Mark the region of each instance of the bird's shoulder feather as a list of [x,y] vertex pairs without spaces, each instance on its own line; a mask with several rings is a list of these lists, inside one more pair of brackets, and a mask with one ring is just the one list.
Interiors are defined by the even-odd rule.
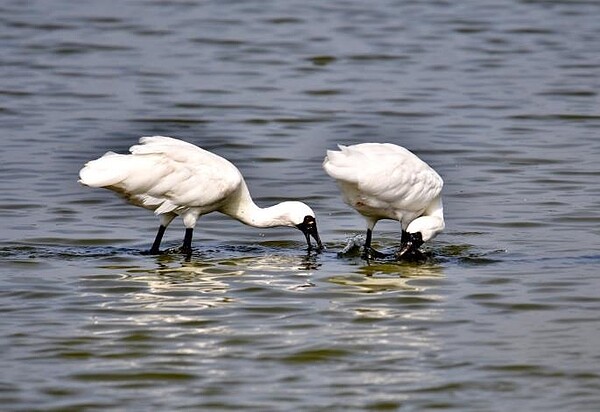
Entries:
[[351,146],[339,146],[340,151],[328,151],[323,166],[329,175],[342,182],[355,185],[358,191],[366,195],[376,197],[381,200],[392,202],[406,198],[422,199],[433,198],[441,192],[443,181],[439,175],[427,164],[411,152],[403,147],[388,143],[364,143]]
[[132,146],[130,150],[133,156],[143,157],[148,156],[159,173],[152,187],[148,190],[148,194],[154,197],[165,198],[174,208],[178,206],[205,206],[215,203],[228,196],[235,191],[243,180],[239,170],[227,160],[217,155],[192,144],[180,140],[162,136],[142,137],[139,145]]

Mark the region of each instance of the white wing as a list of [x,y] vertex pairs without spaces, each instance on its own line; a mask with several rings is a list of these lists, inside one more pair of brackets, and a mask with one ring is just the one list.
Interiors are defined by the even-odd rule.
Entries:
[[138,145],[131,146],[129,155],[122,155],[110,152],[96,160],[88,162],[80,172],[80,182],[91,187],[103,187],[116,191],[135,204],[152,209],[158,214],[189,207],[210,207],[220,202],[236,190],[243,179],[237,168],[227,160],[187,142],[163,136],[141,137]]
[[328,151],[323,166],[327,173],[340,182],[343,186],[352,187],[357,191],[362,201],[374,207],[382,207],[384,203],[388,204],[396,208],[406,208],[412,210],[418,210],[427,207],[432,200],[440,194],[443,184],[441,177],[430,167],[415,155],[406,149],[392,144],[366,143],[352,146],[339,146],[340,151]]

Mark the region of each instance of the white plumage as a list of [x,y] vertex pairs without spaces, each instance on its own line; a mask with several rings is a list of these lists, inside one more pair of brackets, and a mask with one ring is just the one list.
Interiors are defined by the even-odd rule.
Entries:
[[150,253],[158,253],[161,240],[166,228],[176,216],[182,216],[186,231],[182,251],[190,255],[192,232],[199,216],[215,211],[228,215],[248,225],[259,227],[290,226],[302,229],[310,249],[309,235],[313,236],[320,249],[321,243],[317,232],[315,215],[311,208],[301,202],[287,201],[268,208],[260,208],[253,201],[241,173],[234,165],[225,159],[190,143],[164,136],[141,137],[138,144],[130,148],[131,154],[126,155],[109,152],[100,158],[89,162],[81,169],[79,182],[87,186],[106,188],[118,193],[131,204],[153,210],[160,218],[160,227]]
[[364,255],[368,258],[379,254],[370,247],[373,228],[379,219],[390,219],[400,221],[402,228],[402,247],[397,256],[413,255],[421,244],[431,239],[445,228],[441,195],[443,180],[432,168],[407,149],[390,143],[364,143],[351,146],[339,146],[339,151],[328,150],[323,165],[326,172],[337,181],[345,202],[359,212],[367,220],[367,236]]

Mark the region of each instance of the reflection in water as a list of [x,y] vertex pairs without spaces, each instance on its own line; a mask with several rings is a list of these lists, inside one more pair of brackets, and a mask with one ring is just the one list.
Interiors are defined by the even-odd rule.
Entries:
[[258,256],[244,256],[234,257],[220,262],[226,264],[244,266],[248,266],[253,270],[267,272],[296,271],[317,270],[321,265],[319,258],[320,254],[312,251],[303,253],[298,252],[298,255],[281,254],[290,252],[279,250],[265,250],[266,255]]
[[[232,303],[234,299],[230,296],[232,283],[239,283],[245,288],[253,287],[265,289],[266,294],[272,288],[282,288],[286,290],[299,291],[315,285],[311,280],[312,270],[320,266],[319,256],[315,254],[303,254],[299,256],[270,254],[262,256],[234,256],[218,259],[208,259],[186,262],[181,255],[164,254],[156,258],[157,267],[152,269],[140,266],[106,265],[104,269],[123,273],[108,277],[104,275],[93,275],[85,276],[82,281],[82,291],[86,296],[95,295],[100,301],[103,309],[124,310],[136,312],[132,318],[137,325],[159,322],[182,322],[195,320],[202,309],[212,309]],[[280,275],[287,272],[287,276]]]
[[136,325],[163,323],[175,323],[197,321],[201,310],[226,305],[232,301],[227,295],[229,289],[228,280],[242,275],[243,271],[235,267],[226,267],[209,264],[181,264],[177,266],[171,266],[162,262],[156,270],[139,267],[128,268],[123,274],[108,278],[103,275],[89,275],[82,279],[82,293],[89,296],[95,294],[95,299],[104,310],[131,313],[131,319]]
[[414,280],[438,279],[443,277],[443,266],[437,265],[403,264],[381,263],[372,263],[362,265],[356,269],[356,274],[346,276],[338,275],[328,278],[333,283],[357,287],[369,293],[403,290],[425,291],[426,287],[414,285]]
[[356,287],[370,293],[398,290],[412,290],[417,291],[424,290],[419,286],[411,285],[411,280],[418,279],[434,279],[443,277],[443,269],[442,258],[435,256],[430,252],[425,252],[426,260],[422,262],[397,262],[391,253],[389,258],[373,259],[367,262],[362,257],[362,249],[365,239],[364,235],[360,234],[348,238],[346,244],[337,254],[338,259],[353,262],[357,267],[354,275],[337,275],[329,278],[330,282]]

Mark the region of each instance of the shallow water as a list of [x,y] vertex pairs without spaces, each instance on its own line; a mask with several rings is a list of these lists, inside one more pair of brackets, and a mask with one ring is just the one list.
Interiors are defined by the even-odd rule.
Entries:
[[[364,410],[596,410],[600,399],[599,249],[600,67],[600,4],[589,1],[546,0],[441,2],[275,1],[180,2],[154,1],[5,2],[0,5],[0,115],[2,131],[0,199],[0,306],[4,315],[0,325],[0,402],[5,410]],[[241,169],[257,202],[263,206],[284,199],[303,199],[314,208],[327,250],[322,254],[306,253],[302,233],[289,229],[258,230],[218,215],[204,216],[196,228],[193,257],[188,263],[175,252],[156,257],[140,255],[152,242],[158,221],[149,212],[123,204],[109,192],[81,187],[75,182],[81,164],[109,150],[124,152],[141,135],[179,136],[228,158]],[[422,264],[362,261],[356,252],[337,256],[349,239],[364,231],[364,221],[342,203],[335,185],[319,165],[327,148],[366,141],[395,142],[416,152],[443,175],[447,230],[427,246],[428,260]],[[374,245],[389,252],[399,243],[399,226],[391,221],[377,224]],[[177,248],[184,233],[179,220],[167,230],[164,247]]]

